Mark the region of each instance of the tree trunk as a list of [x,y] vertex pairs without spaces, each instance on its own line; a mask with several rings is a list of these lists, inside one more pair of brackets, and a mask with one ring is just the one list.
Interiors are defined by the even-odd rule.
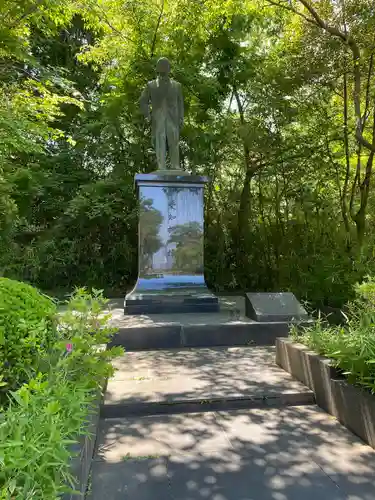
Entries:
[[350,158],[349,143],[348,120],[348,94],[347,77],[347,73],[345,70],[344,77],[343,85],[344,95],[343,110],[344,124],[344,137],[345,159],[346,165],[345,172],[345,176],[344,183],[341,195],[341,207],[343,220],[345,229],[347,234],[348,242],[348,246],[350,246],[350,226],[348,214],[347,198],[348,188],[350,176]]
[[[359,242],[360,247],[363,245],[366,228],[366,214],[371,183],[374,155],[375,155],[374,150],[370,152],[366,165],[365,174],[362,182],[361,183],[360,170],[361,160],[360,156],[361,152],[361,148],[359,146],[356,176],[353,185],[351,201],[351,216],[356,225],[358,244]],[[355,194],[355,189],[358,185],[360,192],[360,207],[356,214],[353,213],[353,202]],[[372,141],[375,150],[375,106],[373,112]]]
[[[366,228],[366,215],[372,174],[372,170],[374,157],[374,152],[371,152],[368,159],[366,166],[366,170],[365,177],[363,181],[360,186],[360,207],[357,213],[355,214],[354,219],[356,225],[358,244],[359,242],[360,247],[363,245]],[[375,138],[375,111],[374,113],[374,140]]]
[[249,152],[248,148],[244,145],[244,151],[246,171],[245,177],[241,193],[238,214],[238,226],[239,230],[244,229],[248,222],[250,214],[251,200],[251,181],[253,177],[253,173],[250,165],[249,156]]

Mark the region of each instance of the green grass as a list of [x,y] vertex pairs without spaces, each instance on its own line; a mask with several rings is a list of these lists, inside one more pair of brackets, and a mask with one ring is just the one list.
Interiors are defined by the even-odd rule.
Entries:
[[351,383],[365,388],[375,394],[375,282],[373,278],[369,277],[362,283],[355,286],[356,298],[353,303],[348,304],[347,324],[340,326],[330,326],[323,318],[319,318],[313,326],[306,328],[299,332],[295,328],[292,332],[293,339],[306,345],[318,353],[332,359],[335,365],[347,379]]

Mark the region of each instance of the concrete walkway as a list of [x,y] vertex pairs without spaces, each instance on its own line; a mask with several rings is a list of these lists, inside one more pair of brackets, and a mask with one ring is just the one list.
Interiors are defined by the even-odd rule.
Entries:
[[231,347],[131,352],[114,361],[114,365],[117,371],[108,384],[105,403],[109,404],[159,402],[200,401],[216,399],[231,399],[255,396],[271,397],[286,394],[312,393],[301,383],[293,379],[290,375],[275,364],[275,347]]
[[[232,411],[209,411],[102,419],[92,473],[92,486],[88,499],[97,500],[375,500],[375,451],[364,444],[335,420],[309,401],[301,406],[266,407]],[[108,386],[106,404],[171,402],[171,412],[176,401],[192,398],[196,400],[217,396],[230,399],[231,395],[300,394],[308,390],[274,365],[274,348],[223,348],[129,353],[119,360],[117,366],[119,370]]]

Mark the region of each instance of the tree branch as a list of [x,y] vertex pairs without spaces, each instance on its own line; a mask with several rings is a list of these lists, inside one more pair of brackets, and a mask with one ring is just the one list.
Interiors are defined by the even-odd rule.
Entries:
[[361,159],[362,145],[358,143],[357,158],[356,173],[352,185],[350,201],[349,207],[350,211],[350,215],[353,221],[355,221],[354,204],[356,193],[356,188],[359,187],[360,183],[361,163]]
[[370,114],[369,109],[370,99],[370,95],[371,79],[373,68],[373,64],[374,54],[372,53],[370,57],[369,69],[368,71],[366,87],[365,109],[364,112],[362,119],[362,131],[363,133],[368,118]]
[[117,34],[123,39],[128,42],[135,44],[136,42],[132,39],[123,34],[121,31],[114,27],[110,21],[109,20],[103,8],[99,7],[103,15],[103,17],[104,21],[111,30]]
[[369,190],[372,173],[372,169],[374,157],[375,149],[375,110],[374,108],[373,117],[372,138],[372,145],[374,146],[374,150],[370,152],[369,158],[368,158],[366,166],[365,175],[363,180],[361,186],[360,185],[361,190],[365,190],[366,194],[366,204],[367,202],[368,194]]
[[[29,9],[25,12],[18,18],[13,21],[8,27],[9,28],[15,28],[18,24],[36,11],[41,3],[42,3],[42,0],[37,0],[35,5],[29,7]],[[5,21],[6,18],[9,13],[10,15],[11,10],[11,8],[5,15],[0,18],[1,20]]]
[[151,53],[150,55],[152,59],[154,57],[155,47],[156,47],[157,35],[160,25],[161,21],[164,11],[164,0],[162,0],[161,8],[157,23],[155,31],[151,48]]
[[354,106],[356,121],[356,128],[355,137],[359,143],[369,150],[375,152],[375,147],[368,141],[364,138],[362,129],[361,94],[361,78],[360,61],[361,55],[359,47],[354,39],[348,34],[329,24],[323,20],[308,0],[298,0],[298,2],[302,4],[313,18],[307,16],[299,10],[288,4],[288,5],[272,0],[265,0],[270,4],[286,9],[298,15],[310,23],[314,24],[333,36],[342,40],[350,49],[352,53],[353,63],[354,92],[353,94]]
[[373,144],[366,140],[363,135],[363,128],[361,108],[361,82],[360,59],[361,56],[359,47],[353,38],[346,33],[341,31],[325,22],[307,0],[298,0],[310,13],[316,21],[316,24],[329,33],[338,38],[348,45],[352,53],[353,59],[354,94],[353,95],[356,120],[356,133],[355,135],[358,142],[371,151],[375,151]]
[[350,157],[349,144],[348,121],[348,89],[347,74],[344,74],[343,86],[344,96],[343,108],[344,126],[344,137],[345,159],[345,166],[346,164],[344,183],[342,193],[340,193],[342,209],[342,213],[345,226],[347,233],[349,233],[349,223],[347,211],[347,195],[349,183],[350,175]]
[[268,3],[274,6],[282,8],[298,15],[308,22],[312,24],[316,25],[316,20],[312,19],[305,15],[297,9],[293,7],[292,6],[292,5],[288,3],[288,4],[277,2],[273,0],[266,0],[267,2]]
[[240,116],[241,125],[242,124],[244,124],[244,112],[243,108],[238,91],[235,85],[233,85],[233,94],[236,100]]
[[322,19],[317,12],[311,5],[307,0],[298,0],[309,12],[315,21],[315,24],[334,36],[339,38],[348,44],[351,39],[345,32],[342,32],[335,27],[331,26]]
[[228,108],[228,112],[229,112],[232,105],[233,98],[234,96],[234,92],[232,91],[230,99]]

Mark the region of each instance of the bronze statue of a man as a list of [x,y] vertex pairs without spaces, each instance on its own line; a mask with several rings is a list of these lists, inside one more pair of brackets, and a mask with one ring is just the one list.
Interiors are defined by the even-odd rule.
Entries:
[[158,169],[165,170],[166,166],[166,148],[167,142],[169,152],[171,167],[172,170],[180,169],[179,158],[179,142],[180,130],[183,124],[184,114],[184,108],[181,84],[170,78],[170,64],[167,58],[162,58],[158,60],[156,67],[157,78],[147,83],[145,89],[143,90],[140,102],[142,111],[147,120],[151,120],[152,124],[152,136],[157,159]]

